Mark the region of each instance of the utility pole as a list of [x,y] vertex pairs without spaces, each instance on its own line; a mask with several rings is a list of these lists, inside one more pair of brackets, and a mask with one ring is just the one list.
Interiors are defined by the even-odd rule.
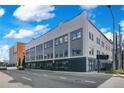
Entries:
[[119,53],[118,64],[118,68],[122,68],[122,39],[121,28],[119,24]]
[[119,54],[118,49],[118,35],[116,31],[115,35],[116,34],[115,40],[116,38],[115,45],[115,69],[118,69],[118,57],[119,59],[118,54]]
[[108,7],[112,17],[112,26],[113,38],[113,51],[112,55],[113,53],[113,58],[112,67],[113,73],[115,70],[115,53],[116,55],[115,49],[116,47],[115,42],[116,40],[115,35],[116,37],[115,32],[115,21],[113,13],[111,7],[111,5],[106,6]]

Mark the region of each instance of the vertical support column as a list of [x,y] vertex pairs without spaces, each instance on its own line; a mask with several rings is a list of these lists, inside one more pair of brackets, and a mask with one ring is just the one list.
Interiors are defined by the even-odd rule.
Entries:
[[44,60],[44,42],[42,46],[43,50],[43,62]]
[[55,58],[55,41],[54,43],[55,40],[53,38],[53,61]]
[[70,39],[71,41],[70,36],[70,31],[68,34],[68,57],[70,57],[71,56],[70,51],[71,53],[70,46]]
[[55,61],[55,39],[53,39],[53,59],[52,63],[53,61],[52,66],[52,70],[54,70],[54,66],[53,68]]
[[86,64],[86,72],[90,71],[89,70],[89,63],[88,58],[87,56],[85,60]]
[[36,60],[36,45],[35,47],[35,62]]

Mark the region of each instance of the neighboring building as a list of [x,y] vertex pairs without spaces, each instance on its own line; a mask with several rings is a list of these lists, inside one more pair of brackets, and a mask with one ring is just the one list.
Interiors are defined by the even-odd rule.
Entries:
[[21,60],[22,61],[24,57],[25,49],[25,43],[19,42],[16,43],[16,44],[9,49],[9,64],[11,64],[18,65],[18,61]]
[[92,22],[88,20],[86,11],[82,13],[71,20],[70,20],[66,22],[61,22],[56,28],[41,36],[33,40],[26,44],[26,57],[25,55],[26,61],[26,66],[27,68],[42,69],[62,70],[71,71],[93,71],[97,69],[97,64],[96,55],[99,54],[105,54],[109,55],[109,60],[104,60],[100,62],[107,63],[107,64],[112,61],[112,44],[96,27],[96,26],[91,23]]

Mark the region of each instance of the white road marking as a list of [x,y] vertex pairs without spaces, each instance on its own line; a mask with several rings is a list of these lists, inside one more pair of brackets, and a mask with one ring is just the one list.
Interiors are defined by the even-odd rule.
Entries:
[[25,77],[20,77],[22,78],[29,81],[32,81],[32,79]]
[[47,77],[48,75],[47,74],[43,74],[43,76]]
[[32,73],[26,72],[24,73],[30,74]]
[[94,81],[85,80],[85,82],[90,83],[97,83]]
[[9,74],[10,72],[9,71],[5,72]]
[[68,79],[65,77],[58,77],[61,79]]

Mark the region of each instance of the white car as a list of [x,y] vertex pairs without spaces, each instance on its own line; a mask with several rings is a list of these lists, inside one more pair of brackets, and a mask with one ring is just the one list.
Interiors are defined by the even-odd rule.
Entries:
[[5,66],[0,66],[0,70],[7,70],[7,67]]

